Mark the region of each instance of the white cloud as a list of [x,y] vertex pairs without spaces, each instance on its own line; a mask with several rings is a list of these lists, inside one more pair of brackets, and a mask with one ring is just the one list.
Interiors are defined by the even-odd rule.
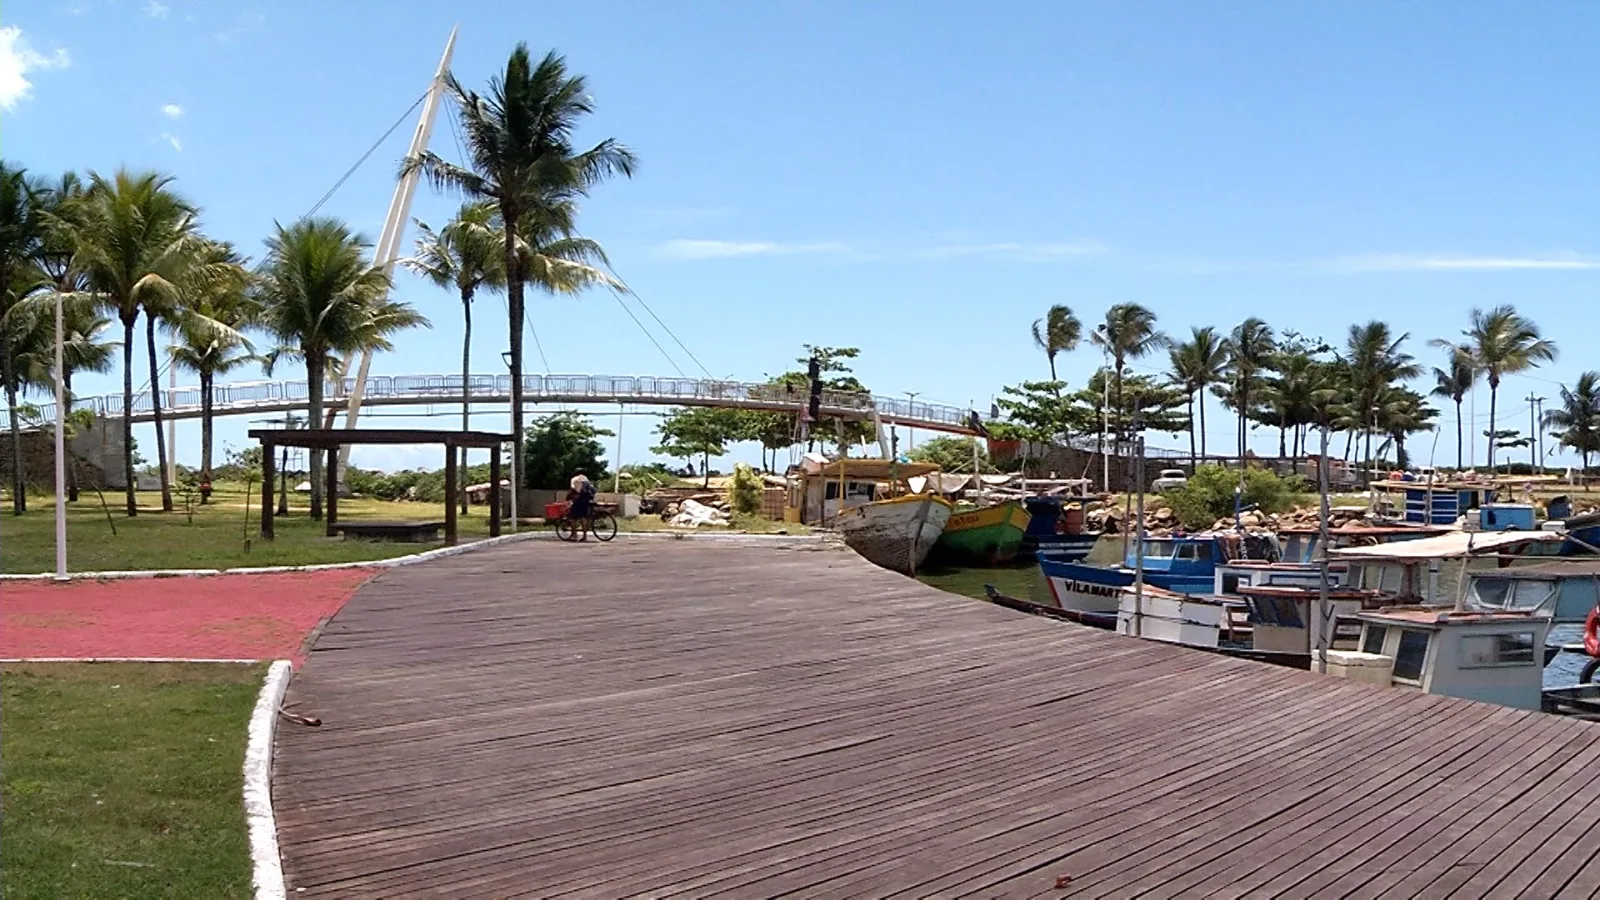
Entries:
[[184,113],[184,109],[181,105],[173,103],[162,105],[161,112],[169,118],[176,119],[181,117]]
[[182,146],[181,141],[177,136],[164,132],[160,134],[160,138],[168,142],[175,151],[182,152]]
[[1343,258],[1332,262],[1330,267],[1341,272],[1414,272],[1491,271],[1540,270],[1551,271],[1600,269],[1600,259],[1570,255],[1530,256],[1478,256],[1379,254]]
[[671,259],[692,260],[720,259],[761,256],[844,253],[847,248],[838,242],[794,243],[789,244],[759,241],[736,241],[689,239],[679,239],[665,242],[657,248],[660,255]]
[[170,7],[158,0],[147,0],[144,6],[144,12],[147,17],[154,18],[164,18],[170,13]]
[[1031,262],[1050,262],[1079,256],[1103,254],[1109,249],[1099,241],[1082,241],[1047,243],[1024,243],[1006,242],[939,246],[927,251],[924,255],[934,258],[961,257],[986,257]]
[[54,54],[47,56],[39,53],[31,48],[23,36],[20,29],[14,26],[0,27],[0,110],[10,110],[31,94],[32,84],[28,77],[31,72],[70,67],[71,61],[65,49],[57,49]]

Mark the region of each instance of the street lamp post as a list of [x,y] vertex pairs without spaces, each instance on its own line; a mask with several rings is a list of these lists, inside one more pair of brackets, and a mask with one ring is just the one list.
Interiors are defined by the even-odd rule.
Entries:
[[54,441],[55,475],[56,580],[67,580],[66,491],[65,441],[64,436],[66,418],[64,380],[63,294],[58,289],[55,293],[54,312],[54,369],[55,427]]
[[[520,436],[513,434],[512,450],[508,468],[510,484],[510,529],[512,533],[516,533],[518,528],[520,479],[521,461],[517,457],[516,448],[520,446]],[[511,367],[512,357],[510,351],[502,351],[501,356],[509,371]],[[498,515],[500,510],[493,510],[491,514]]]
[[[915,391],[907,391],[908,402],[907,415],[909,420],[914,414],[913,410],[915,397],[921,392]],[[908,452],[915,447],[914,440],[915,436],[914,427],[908,422]]]

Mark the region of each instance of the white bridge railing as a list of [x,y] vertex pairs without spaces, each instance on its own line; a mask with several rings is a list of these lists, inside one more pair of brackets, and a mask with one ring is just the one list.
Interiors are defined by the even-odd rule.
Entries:
[[[637,376],[524,374],[523,393],[529,403],[685,405],[800,412],[808,402],[806,388],[723,380]],[[369,376],[362,405],[411,405],[509,402],[511,381],[509,375],[470,375],[465,381],[458,375]],[[821,402],[823,413],[833,418],[869,419],[875,410],[883,422],[956,433],[971,433],[966,408],[847,392],[823,391]],[[305,380],[237,382],[212,387],[212,401],[216,416],[303,409],[308,400]],[[201,413],[201,390],[196,386],[160,390],[164,418],[182,419],[198,418]],[[105,418],[120,419],[124,408],[121,393],[75,398],[72,409],[88,409]],[[151,394],[148,390],[134,394],[132,408],[135,423],[153,420]],[[346,377],[326,398],[327,409],[343,408],[355,379]],[[54,421],[54,403],[36,404],[40,422]],[[0,425],[8,421],[4,409],[0,407]]]

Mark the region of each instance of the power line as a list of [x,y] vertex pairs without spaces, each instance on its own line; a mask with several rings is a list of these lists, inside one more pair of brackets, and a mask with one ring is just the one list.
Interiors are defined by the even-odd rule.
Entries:
[[[621,292],[613,290],[613,295],[619,304],[645,335],[664,357],[680,377],[687,377],[683,371],[631,310],[622,299]],[[707,371],[707,377],[714,377]]]
[[[653,310],[643,297],[631,288],[626,289],[672,339],[702,371],[709,378],[715,377],[693,352],[687,347]],[[623,280],[620,275],[615,269],[608,266],[612,272],[619,280]]]

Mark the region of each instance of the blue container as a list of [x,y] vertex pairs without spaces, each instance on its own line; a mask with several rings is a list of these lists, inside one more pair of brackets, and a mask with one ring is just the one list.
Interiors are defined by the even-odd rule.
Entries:
[[1535,530],[1537,526],[1534,506],[1526,504],[1487,504],[1479,508],[1479,524],[1483,531]]

